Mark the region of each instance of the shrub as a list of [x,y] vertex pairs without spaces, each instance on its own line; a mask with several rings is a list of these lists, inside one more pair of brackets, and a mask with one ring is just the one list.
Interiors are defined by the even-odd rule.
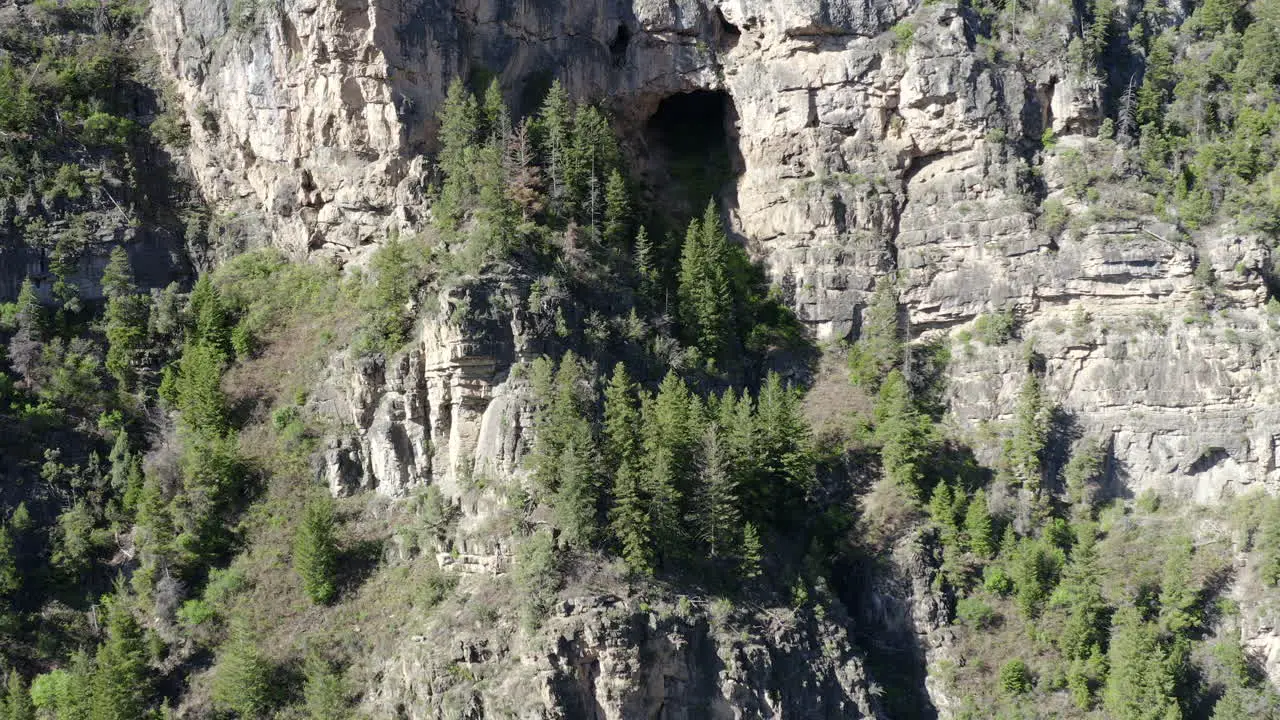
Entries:
[[1032,688],[1032,679],[1030,671],[1025,662],[1020,659],[1015,659],[1007,662],[1000,668],[999,677],[1000,688],[1005,692],[1011,695],[1020,695],[1029,692]]
[[1013,314],[1007,311],[997,313],[980,315],[975,321],[973,328],[974,337],[988,346],[997,346],[1007,344],[1014,336],[1015,325]]
[[958,600],[956,604],[956,617],[964,625],[973,629],[983,629],[993,625],[997,617],[993,608],[982,600],[966,597]]
[[987,591],[999,596],[1006,596],[1012,592],[1014,586],[1012,578],[1008,574],[1003,568],[996,566],[988,566],[984,572],[984,589]]

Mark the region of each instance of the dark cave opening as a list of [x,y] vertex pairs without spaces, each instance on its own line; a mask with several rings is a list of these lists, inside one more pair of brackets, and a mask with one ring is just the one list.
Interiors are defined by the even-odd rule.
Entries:
[[609,45],[613,67],[621,67],[625,64],[632,35],[630,29],[624,24],[619,26],[614,38]]
[[716,21],[717,41],[718,49],[723,52],[728,52],[736,47],[741,38],[741,30],[735,25],[727,20],[720,8],[716,6],[714,13]]
[[726,91],[698,90],[670,96],[662,100],[647,124],[648,146],[666,173],[662,200],[667,207],[690,214],[700,211],[710,197],[720,197],[731,205],[737,203],[732,181],[742,170],[742,160],[738,150],[737,111],[731,96]]

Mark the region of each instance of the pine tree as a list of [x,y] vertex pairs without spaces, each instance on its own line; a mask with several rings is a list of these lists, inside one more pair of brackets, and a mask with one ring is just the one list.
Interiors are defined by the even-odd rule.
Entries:
[[1048,438],[1050,409],[1044,400],[1040,378],[1029,372],[1020,390],[1015,414],[1013,434],[1005,446],[1005,457],[1015,482],[1035,492],[1039,492],[1042,479],[1042,457]]
[[605,217],[603,238],[610,248],[624,249],[630,236],[632,213],[629,190],[621,173],[615,169],[609,174],[605,192]]
[[242,718],[256,718],[264,716],[273,703],[273,669],[263,656],[251,632],[241,624],[233,623],[229,641],[219,650],[213,678],[212,699],[218,708],[236,713]]
[[311,720],[345,720],[352,717],[348,695],[342,676],[328,661],[313,653],[309,655],[305,664],[305,681],[303,693],[307,717]]
[[1096,548],[1096,536],[1091,527],[1081,528],[1077,544],[1073,550],[1071,560],[1063,571],[1062,581],[1053,594],[1053,604],[1067,606],[1068,617],[1065,626],[1059,636],[1059,646],[1067,660],[1086,662],[1102,650],[1106,639],[1108,607],[1102,595],[1099,580],[1102,573],[1098,563]]
[[458,77],[451,83],[438,117],[440,123],[438,167],[443,178],[439,198],[433,209],[433,218],[445,232],[457,230],[476,193],[472,167],[480,121],[480,110],[474,97]]
[[751,523],[747,523],[744,528],[743,535],[743,545],[739,562],[740,574],[745,580],[753,580],[762,574],[763,547],[757,527]]
[[936,442],[936,432],[931,421],[915,407],[906,380],[899,370],[893,369],[881,384],[875,408],[876,438],[881,446],[881,460],[886,476],[916,497],[920,495],[925,477],[925,464]]
[[1192,558],[1194,549],[1190,538],[1182,537],[1173,541],[1167,553],[1162,575],[1160,597],[1160,625],[1167,631],[1174,634],[1183,634],[1202,623],[1199,608],[1199,591],[1192,583]]
[[230,323],[227,310],[216,287],[215,288],[208,274],[201,276],[194,287],[189,300],[188,313],[192,329],[191,341],[204,344],[220,353],[222,359],[228,358],[231,354],[230,335]]
[[708,360],[721,360],[731,340],[734,302],[731,291],[728,241],[713,200],[708,206],[703,219],[691,221],[682,250],[678,294],[680,320],[688,341],[697,346]]
[[104,295],[108,300],[136,294],[137,290],[130,260],[127,253],[122,246],[116,246],[110,253],[108,263],[103,272],[101,283]]
[[979,489],[974,495],[968,505],[965,517],[965,529],[969,551],[980,558],[989,558],[994,550],[994,532],[991,518],[988,509],[987,496],[985,490]]
[[9,526],[5,523],[0,525],[0,597],[13,597],[22,586],[22,578],[16,562],[16,550]]
[[304,591],[311,600],[318,604],[328,604],[336,596],[338,565],[337,523],[333,501],[327,494],[309,502],[295,535],[293,547],[293,567],[301,579]]
[[758,475],[754,479],[756,486],[751,496],[765,501],[775,520],[783,520],[787,514],[799,511],[816,484],[816,467],[813,454],[810,427],[803,415],[800,395],[795,389],[784,386],[778,373],[770,372],[761,388],[756,403],[755,437]]
[[636,236],[635,245],[634,262],[637,274],[640,280],[640,288],[643,295],[653,300],[657,299],[659,288],[660,276],[655,248],[646,227],[641,226]]
[[700,481],[700,537],[707,546],[710,557],[717,558],[730,553],[737,547],[742,518],[736,480],[717,427],[713,424],[704,433],[701,444]]
[[533,140],[532,119],[526,118],[515,130],[507,144],[507,163],[512,169],[509,180],[508,195],[524,221],[528,221],[545,210],[546,203],[544,181]]
[[619,153],[616,139],[608,120],[596,107],[584,104],[577,107],[574,115],[571,142],[564,166],[564,180],[571,216],[584,224],[596,229],[605,211],[605,185],[609,176],[618,166]]
[[14,670],[10,670],[7,680],[6,693],[3,705],[4,715],[4,720],[36,720],[36,709],[32,701],[29,688],[24,679]]
[[625,462],[633,464],[638,463],[640,426],[635,387],[623,363],[619,362],[615,367],[610,382],[605,391],[604,406],[604,451],[606,460],[610,467],[618,467]]
[[560,455],[559,464],[559,481],[554,503],[558,525],[562,531],[562,536],[568,544],[583,548],[589,547],[595,542],[598,532],[598,515],[601,496],[601,483],[598,471],[599,459],[589,435],[571,439]]
[[123,600],[118,599],[109,603],[107,610],[107,635],[97,654],[93,679],[92,720],[133,720],[144,717],[151,692],[151,684],[146,659],[147,655],[142,631]]
[[223,366],[226,355],[210,342],[198,342],[187,344],[179,361],[176,386],[177,404],[183,426],[195,433],[207,436],[220,436],[228,430],[229,423],[226,399],[221,389]]
[[499,147],[503,147],[512,130],[512,121],[498,80],[495,76],[491,81],[486,90],[483,101],[484,130],[491,144]]
[[1105,708],[1109,717],[1118,720],[1170,720],[1183,717],[1175,696],[1175,678],[1169,656],[1159,639],[1158,629],[1154,625],[1143,622],[1136,608],[1124,608],[1118,612],[1113,622],[1108,657],[1110,667],[1103,696]]
[[572,214],[572,209],[566,207],[566,176],[573,173],[566,167],[570,164],[571,146],[571,139],[573,135],[572,116],[572,108],[567,93],[557,79],[552,85],[540,110],[539,119],[544,135],[544,146],[547,157],[547,165],[551,183],[551,198],[553,211],[562,217]]
[[654,543],[653,536],[654,520],[650,512],[650,504],[642,488],[643,479],[639,466],[633,461],[623,459],[615,474],[615,504],[611,513],[611,531],[618,541],[623,559],[632,573],[641,576],[652,576],[654,568]]
[[14,370],[28,381],[32,379],[41,360],[48,331],[48,319],[45,310],[36,293],[34,284],[30,278],[25,278],[22,284],[16,302],[15,322],[16,330],[9,343],[8,350],[8,359]]
[[850,354],[850,369],[853,382],[875,390],[894,367],[900,366],[903,361],[903,347],[899,322],[899,309],[896,284],[891,277],[882,277],[877,283],[869,304],[864,313],[862,325],[858,340]]
[[928,505],[929,514],[932,519],[943,531],[943,538],[953,537],[957,529],[953,509],[954,497],[950,486],[945,480],[941,480],[935,486]]
[[683,556],[686,550],[683,529],[681,524],[683,495],[679,488],[679,476],[676,459],[670,447],[661,446],[647,456],[647,465],[643,479],[643,491],[650,499],[649,512],[652,522],[651,537],[655,538],[655,550],[663,562],[671,562]]

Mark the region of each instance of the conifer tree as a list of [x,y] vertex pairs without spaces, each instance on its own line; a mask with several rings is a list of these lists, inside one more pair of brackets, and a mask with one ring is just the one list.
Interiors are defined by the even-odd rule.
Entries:
[[212,283],[209,275],[205,274],[200,277],[194,287],[189,300],[188,315],[190,319],[192,332],[190,340],[195,343],[202,343],[217,351],[223,360],[231,355],[230,334],[230,323],[227,310],[216,287]]
[[433,208],[433,217],[443,230],[452,231],[457,229],[475,194],[475,185],[472,164],[480,121],[480,111],[474,97],[458,77],[450,85],[439,115],[440,127],[439,137],[440,147],[438,163],[443,180],[438,201]]
[[137,292],[132,266],[127,253],[122,246],[116,246],[110,253],[108,263],[104,269],[101,284],[104,295],[108,300],[133,295]]
[[853,382],[875,390],[894,367],[900,366],[903,361],[903,346],[898,314],[899,309],[896,283],[889,277],[882,277],[877,283],[864,315],[859,337],[850,354],[850,369]]
[[611,248],[624,249],[630,236],[632,213],[629,190],[621,173],[615,169],[609,174],[605,191],[605,210],[603,239]]
[[646,227],[641,226],[636,236],[634,260],[636,270],[640,280],[640,287],[642,294],[656,301],[659,289],[660,275],[655,247]]
[[954,497],[950,486],[945,480],[941,480],[935,486],[928,505],[929,513],[932,519],[943,531],[943,538],[949,538],[957,531],[956,522],[953,512]]
[[16,562],[16,551],[8,523],[0,524],[0,597],[13,597],[21,587],[21,575]]
[[514,131],[507,144],[507,163],[511,168],[508,191],[512,203],[523,221],[528,221],[545,210],[545,191],[543,174],[539,164],[533,136],[533,119],[527,117]]
[[1198,626],[1201,621],[1199,609],[1199,591],[1192,583],[1192,557],[1194,550],[1190,538],[1182,537],[1172,542],[1167,554],[1162,574],[1160,597],[1160,624],[1167,631],[1174,634],[1182,634]]
[[567,93],[559,81],[555,79],[540,110],[539,119],[544,136],[544,146],[547,157],[547,166],[551,184],[551,199],[553,211],[562,217],[567,215],[572,211],[566,209],[566,176],[574,174],[569,168],[573,133],[572,108]]
[[733,317],[733,303],[729,270],[729,252],[728,241],[713,200],[707,207],[703,219],[691,221],[682,250],[679,283],[679,317],[689,342],[696,345],[709,360],[718,360],[722,358],[730,342]]
[[134,366],[138,353],[145,347],[148,340],[148,306],[145,298],[138,296],[128,255],[121,246],[112,250],[109,263],[104,271],[101,284],[107,300],[105,315],[105,333],[108,343],[105,366],[126,391],[131,390],[136,380]]
[[568,544],[584,548],[594,544],[598,531],[598,513],[601,496],[601,482],[598,471],[599,460],[590,436],[572,438],[559,456],[559,481],[554,503],[558,524],[562,531],[562,536]]
[[1175,720],[1183,717],[1175,695],[1175,677],[1169,656],[1159,639],[1158,629],[1154,625],[1144,622],[1136,609],[1131,607],[1119,610],[1113,622],[1108,657],[1110,667],[1103,696],[1107,716],[1119,720]]
[[32,280],[28,277],[22,283],[16,302],[16,331],[10,339],[8,349],[8,359],[14,370],[30,383],[42,357],[44,344],[47,339],[48,323],[46,312],[37,295]]
[[512,131],[512,121],[498,80],[495,76],[491,81],[486,90],[483,101],[484,130],[491,144],[498,147],[504,147],[507,139]]
[[743,545],[739,562],[739,572],[744,579],[749,580],[759,577],[762,573],[763,547],[757,527],[751,523],[747,523],[744,528],[743,535]]
[[640,428],[635,386],[630,377],[624,364],[620,362],[615,366],[610,382],[605,391],[604,406],[604,417],[605,457],[610,467],[618,467],[625,462],[635,464],[639,459],[639,442]]
[[221,388],[223,365],[226,355],[209,342],[198,341],[186,345],[178,366],[176,391],[178,408],[183,426],[198,434],[208,436],[219,436],[227,431],[229,424],[226,400]]
[[304,703],[309,720],[346,720],[352,716],[347,693],[341,674],[327,661],[313,653],[307,659],[305,666]]
[[925,476],[925,463],[936,441],[936,432],[931,421],[915,407],[906,380],[899,370],[893,369],[881,384],[875,409],[876,437],[881,446],[881,461],[887,477],[918,498]]
[[24,679],[14,670],[10,670],[7,680],[6,691],[3,705],[4,715],[4,720],[36,720],[36,709],[32,701],[29,688]]
[[655,539],[655,551],[663,562],[670,562],[682,556],[685,552],[681,522],[683,497],[678,484],[677,461],[671,448],[662,444],[647,454],[647,463],[642,485],[644,493],[650,498],[649,511],[652,522],[651,536]]
[[1048,439],[1050,409],[1044,400],[1040,378],[1029,372],[1020,390],[1015,414],[1013,434],[1006,444],[1005,457],[1015,482],[1038,493],[1042,478],[1042,457]]
[[711,424],[702,437],[699,474],[701,507],[699,515],[700,535],[713,559],[729,554],[737,547],[742,518],[736,480],[717,427]]
[[311,600],[318,604],[328,604],[336,596],[338,565],[337,521],[332,499],[326,494],[309,501],[295,535],[293,549],[293,567],[301,579],[304,591]]
[[979,489],[974,495],[968,505],[965,516],[965,531],[969,551],[980,558],[989,558],[994,550],[994,532],[991,518],[988,509],[986,490]]
[[219,651],[215,668],[212,689],[212,699],[218,708],[236,713],[240,718],[256,718],[264,716],[272,704],[273,669],[263,656],[251,632],[240,623],[233,623],[229,639]]
[[751,495],[766,502],[776,520],[782,519],[786,513],[795,511],[807,499],[815,484],[815,464],[811,444],[810,426],[804,417],[798,392],[783,385],[780,375],[770,372],[761,388],[756,403],[755,439],[758,475],[755,479],[756,487]]
[[611,513],[611,531],[618,541],[622,558],[632,573],[641,576],[652,576],[654,568],[654,521],[650,511],[651,505],[642,488],[645,479],[641,474],[641,468],[636,461],[625,460],[618,466],[615,476],[615,504]]
[[1108,607],[1102,595],[1099,580],[1102,573],[1098,563],[1096,548],[1096,535],[1091,527],[1082,527],[1070,561],[1063,571],[1062,581],[1053,594],[1053,604],[1067,607],[1068,616],[1065,626],[1059,637],[1059,646],[1067,660],[1086,662],[1102,649],[1106,639]]
[[93,679],[92,720],[133,720],[144,717],[151,691],[151,685],[146,659],[147,655],[142,631],[123,600],[118,599],[109,603],[107,610],[107,635],[97,654]]
[[618,153],[617,142],[609,122],[595,106],[583,104],[578,106],[574,114],[571,143],[564,169],[564,179],[571,215],[592,228],[598,228],[605,211],[605,186],[608,178],[618,165]]

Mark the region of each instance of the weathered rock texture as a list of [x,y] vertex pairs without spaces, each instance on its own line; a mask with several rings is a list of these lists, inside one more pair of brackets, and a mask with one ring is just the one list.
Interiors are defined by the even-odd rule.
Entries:
[[[500,622],[463,630],[469,624],[460,616],[442,615],[425,634],[409,638],[377,669],[383,683],[365,702],[376,716],[393,715],[418,720],[436,717],[623,720],[658,717],[679,720],[773,717],[843,720],[879,716],[861,658],[850,644],[843,628],[829,620],[787,610],[726,615],[693,600],[681,607],[642,608],[638,601],[610,596],[573,598],[560,604],[541,628],[530,634]],[[443,643],[430,633],[445,628],[450,641]]]
[[[1094,438],[1111,451],[1107,466],[1116,493],[1158,488],[1209,501],[1248,486],[1279,484],[1277,418],[1275,333],[1263,281],[1273,262],[1266,245],[1248,234],[1221,227],[1190,237],[1157,220],[1149,198],[1112,180],[1124,158],[1113,141],[1096,139],[1104,107],[1102,81],[1070,64],[1068,4],[1047,0],[1029,14],[1067,17],[1023,38],[1019,57],[997,60],[973,38],[972,17],[953,3],[922,4],[913,0],[619,0],[612,2],[506,2],[502,0],[291,0],[233,4],[228,0],[154,0],[151,24],[161,56],[176,79],[193,124],[193,168],[206,197],[261,220],[266,237],[289,250],[349,256],[393,230],[411,231],[425,221],[435,113],[450,79],[497,72],[514,109],[527,112],[554,75],[576,96],[600,100],[612,109],[638,159],[660,154],[645,126],[665,98],[699,89],[726,94],[737,177],[725,194],[732,225],[819,338],[855,338],[869,291],[896,277],[913,336],[948,334],[956,341],[948,386],[956,427],[993,453],[1027,367],[1027,342],[1042,358],[1049,395],[1061,404],[1067,437]],[[397,496],[434,478],[458,501],[486,502],[476,474],[513,472],[529,421],[509,369],[522,352],[518,317],[479,330],[430,321],[410,354],[347,368],[355,437],[330,449],[329,473],[339,492],[364,485]],[[964,337],[975,317],[996,311],[1015,314],[1019,337],[990,346]]]

